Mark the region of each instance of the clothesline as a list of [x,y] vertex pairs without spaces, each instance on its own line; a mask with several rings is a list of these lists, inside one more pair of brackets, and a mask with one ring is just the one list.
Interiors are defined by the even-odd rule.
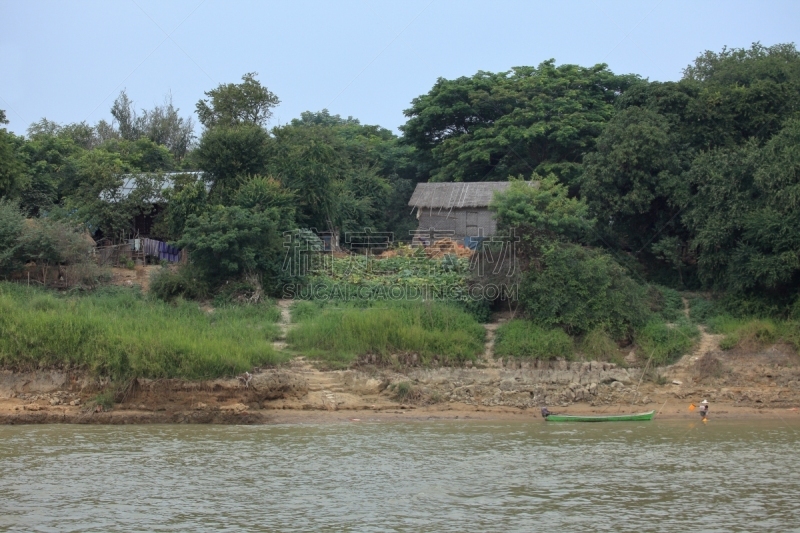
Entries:
[[146,255],[159,258],[159,260],[165,260],[171,262],[179,262],[181,257],[181,250],[164,242],[153,239],[146,238],[142,240],[142,249]]

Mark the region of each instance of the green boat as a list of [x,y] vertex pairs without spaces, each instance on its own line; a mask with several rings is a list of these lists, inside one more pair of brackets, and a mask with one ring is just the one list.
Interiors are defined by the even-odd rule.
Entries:
[[603,415],[577,415],[555,414],[549,414],[545,419],[546,421],[557,422],[597,422],[620,421],[643,421],[652,420],[655,414],[655,410],[646,412],[631,414]]

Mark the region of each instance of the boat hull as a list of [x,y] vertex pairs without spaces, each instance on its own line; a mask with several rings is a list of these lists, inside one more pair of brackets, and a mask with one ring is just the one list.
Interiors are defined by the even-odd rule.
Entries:
[[646,412],[631,414],[605,415],[564,415],[552,414],[547,417],[545,421],[554,422],[602,422],[625,421],[644,421],[651,420],[655,414],[655,410]]

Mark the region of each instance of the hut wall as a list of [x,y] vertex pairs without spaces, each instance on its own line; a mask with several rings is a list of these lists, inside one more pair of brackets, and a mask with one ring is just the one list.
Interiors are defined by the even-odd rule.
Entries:
[[467,236],[475,237],[481,235],[485,237],[496,234],[497,225],[491,211],[485,208],[437,209],[424,208],[419,211],[419,222],[418,231],[425,233],[432,227],[438,233],[452,232],[454,239],[460,240]]

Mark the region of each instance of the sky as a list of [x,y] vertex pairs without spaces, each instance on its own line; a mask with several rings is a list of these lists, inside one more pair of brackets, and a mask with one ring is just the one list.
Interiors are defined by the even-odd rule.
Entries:
[[285,124],[305,111],[327,109],[332,113],[358,118],[363,124],[376,124],[395,130],[406,121],[403,112],[414,98],[429,91],[439,77],[451,79],[484,71],[497,72],[524,65],[534,66],[548,59],[587,66],[606,62],[614,73],[635,73],[651,80],[679,80],[683,69],[705,50],[719,51],[724,47],[748,47],[757,40],[765,45],[800,41],[800,1],[570,1],[458,0],[346,1],[128,0],[78,1],[0,0],[0,110],[5,108],[10,130],[23,135],[29,124],[44,117],[60,123],[110,121],[110,106],[123,88],[139,108],[151,108],[170,96],[183,115],[195,118],[195,103],[220,83],[238,82],[244,73],[257,71],[259,80],[281,99],[270,125]]

